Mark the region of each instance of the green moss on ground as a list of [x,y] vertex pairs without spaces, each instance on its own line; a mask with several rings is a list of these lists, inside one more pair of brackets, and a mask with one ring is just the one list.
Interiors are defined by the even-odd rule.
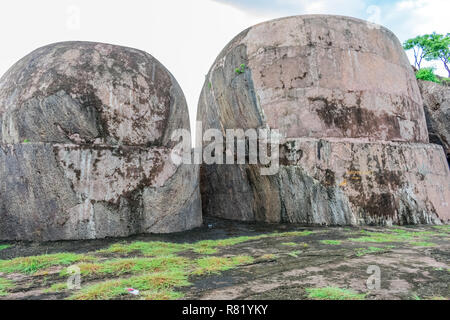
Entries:
[[5,244],[1,245],[0,246],[0,251],[8,248],[12,246],[11,245]]
[[78,262],[94,260],[96,258],[89,256],[71,253],[58,253],[56,254],[52,254],[36,256],[24,257],[20,257],[9,260],[0,260],[0,272],[9,273],[18,273],[31,274],[35,273],[40,270],[48,268],[53,266],[70,265]]
[[69,299],[80,300],[102,300],[113,299],[129,295],[128,288],[136,289],[140,291],[140,298],[147,299],[174,299],[182,297],[182,294],[174,291],[175,286],[176,287],[186,286],[190,284],[186,273],[181,271],[176,272],[168,272],[152,273],[121,279],[116,279],[105,281],[84,287],[78,292],[69,297]]
[[231,269],[239,265],[251,263],[254,261],[254,258],[247,256],[237,256],[233,257],[206,257],[195,260],[196,266],[195,270],[191,273],[198,275],[217,273],[227,270]]
[[8,290],[13,288],[14,286],[13,282],[11,280],[3,278],[0,277],[0,296],[5,296],[8,294]]
[[321,240],[320,243],[331,245],[339,245],[343,242],[339,240]]
[[438,232],[428,231],[413,231],[397,228],[393,228],[386,232],[374,232],[370,231],[362,230],[358,233],[362,236],[361,237],[355,238],[349,238],[348,240],[353,242],[382,243],[397,242],[401,242],[410,244],[414,246],[430,246],[433,244],[430,242],[426,242],[432,237],[441,237],[446,235]]
[[347,289],[343,289],[336,287],[327,287],[323,288],[306,288],[306,292],[309,299],[320,300],[365,300],[365,294],[359,294]]

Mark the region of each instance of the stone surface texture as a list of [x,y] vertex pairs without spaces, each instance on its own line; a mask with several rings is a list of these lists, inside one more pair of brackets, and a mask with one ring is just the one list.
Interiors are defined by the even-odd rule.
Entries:
[[222,130],[224,137],[226,129],[270,128],[279,130],[282,136],[280,166],[279,173],[269,176],[261,175],[258,165],[201,165],[201,187],[204,214],[239,220],[333,225],[350,224],[407,224],[448,222],[450,218],[450,175],[441,146],[429,144],[427,127],[420,90],[408,60],[397,38],[389,30],[358,19],[339,16],[308,15],[284,18],[259,24],[240,33],[221,52],[209,71],[199,100],[197,120],[202,121],[203,131],[212,128]]
[[36,50],[19,61],[0,79],[0,240],[38,240],[89,239],[145,233],[162,233],[182,231],[196,227],[202,223],[199,187],[199,167],[194,165],[174,165],[170,156],[175,143],[170,140],[171,131],[181,128],[189,129],[189,116],[183,92],[170,72],[152,56],[139,50],[106,44],[83,42],[64,42],[50,45]]
[[449,164],[450,164],[450,87],[447,85],[443,85],[428,81],[419,80],[418,83],[422,94],[430,142],[438,144],[444,148]]

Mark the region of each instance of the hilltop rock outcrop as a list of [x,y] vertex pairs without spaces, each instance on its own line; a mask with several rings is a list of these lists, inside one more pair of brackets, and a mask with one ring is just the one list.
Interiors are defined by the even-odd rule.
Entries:
[[419,87],[421,91],[424,104],[424,107],[429,135],[430,142],[441,145],[443,147],[446,154],[448,163],[450,164],[450,87],[447,85],[441,85],[433,82],[418,80]]
[[222,50],[209,71],[199,100],[197,120],[202,122],[203,132],[212,128],[220,130],[225,138],[227,129],[245,129],[267,128],[279,130],[282,136],[279,172],[273,175],[260,175],[260,165],[241,164],[227,165],[201,165],[201,189],[204,214],[239,220],[333,225],[350,224],[408,224],[449,222],[450,175],[441,146],[428,144],[428,134],[421,95],[414,75],[400,43],[393,33],[386,29],[361,20],[339,16],[311,15],[289,17],[258,24],[240,33]]
[[40,240],[87,239],[129,235],[139,233],[161,233],[182,231],[202,224],[198,166],[172,163],[170,155],[175,145],[169,138],[174,129],[189,129],[188,110],[182,90],[170,72],[152,56],[139,50],[106,44],[83,42],[62,42],[39,48],[16,63],[0,80],[0,240]]

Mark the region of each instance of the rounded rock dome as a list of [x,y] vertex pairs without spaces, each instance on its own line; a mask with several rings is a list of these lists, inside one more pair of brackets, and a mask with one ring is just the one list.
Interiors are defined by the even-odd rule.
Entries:
[[[217,159],[233,159],[233,141],[228,141],[228,129],[242,129],[250,133],[245,138],[252,139],[252,129],[262,128],[277,129],[281,136],[270,165],[274,169],[271,174],[261,173],[268,165],[261,163],[240,162],[224,165],[214,164],[201,164],[201,189],[203,214],[234,220],[297,223],[313,225],[370,225],[434,223],[448,222],[450,218],[447,201],[442,200],[450,198],[449,170],[441,146],[428,143],[428,136],[421,95],[413,72],[405,52],[395,35],[384,27],[350,17],[323,15],[306,15],[289,17],[268,21],[248,28],[235,37],[220,53],[210,69],[205,81],[198,105],[197,120],[201,121],[204,138],[209,129],[220,129],[227,142],[227,149]],[[246,150],[250,156],[250,142]]]
[[355,138],[370,140],[428,142],[428,138],[421,96],[408,59],[395,35],[383,27],[353,18],[339,16],[317,15],[307,15],[283,18],[262,23],[246,29],[234,38],[220,53],[209,72],[199,102],[198,120],[211,127],[220,128],[253,128],[268,126],[273,129],[279,129],[285,138],[309,137],[314,138]]
[[162,64],[148,53],[135,49],[108,44],[85,42],[62,42],[39,48],[23,58],[10,68],[0,81],[0,113],[1,127],[0,132],[1,142],[8,144],[19,143],[25,140],[33,142],[70,143],[121,145],[168,145],[171,129],[182,128],[189,129],[188,111],[184,96],[176,80]]
[[199,183],[199,166],[173,162],[171,157],[177,143],[170,138],[175,129],[189,129],[189,115],[184,95],[177,82],[165,67],[149,54],[135,49],[106,44],[86,42],[63,42],[49,45],[33,51],[10,68],[0,80],[0,221],[0,240],[32,240],[45,241],[120,237],[143,233],[166,233],[183,231],[202,225]]

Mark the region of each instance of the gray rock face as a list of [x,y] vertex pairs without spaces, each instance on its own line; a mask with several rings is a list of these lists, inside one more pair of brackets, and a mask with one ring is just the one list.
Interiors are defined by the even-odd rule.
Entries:
[[[307,137],[316,138],[354,138],[372,141],[395,141],[428,142],[428,137],[420,92],[406,55],[395,34],[384,28],[371,28],[369,23],[358,19],[335,16],[312,15],[289,17],[270,21],[256,25],[240,33],[222,50],[208,73],[199,101],[197,119],[203,121],[203,128],[254,128],[266,126],[279,130],[287,138]],[[246,66],[241,74],[234,71],[241,65]]]
[[[258,165],[202,165],[201,184],[203,211],[211,215],[235,220],[297,223],[315,225],[356,225],[375,224],[379,225],[402,224],[437,224],[450,221],[449,205],[450,191],[448,168],[440,146],[429,144],[386,143],[345,141],[332,139],[291,138],[282,145],[280,160],[282,164],[277,174],[262,176]],[[289,160],[292,150],[301,155],[298,160]]]
[[447,157],[448,162],[450,165],[450,87],[441,85],[433,82],[418,80],[419,87],[421,91],[424,104],[424,108],[427,122],[427,126],[429,134],[430,142],[438,144],[443,147]]
[[194,165],[175,165],[170,158],[175,143],[170,140],[171,131],[181,128],[189,129],[189,118],[184,96],[174,77],[155,59],[147,53],[133,49],[105,44],[80,42],[66,42],[51,45],[38,49],[15,64],[0,80],[0,218],[0,239],[43,240],[88,239],[144,233],[162,233],[182,231],[196,227],[202,224],[199,185],[199,167]]
[[408,224],[449,222],[450,175],[441,146],[428,145],[428,135],[420,92],[407,58],[397,38],[388,30],[357,19],[335,16],[311,15],[284,18],[261,23],[240,33],[221,52],[208,73],[199,101],[197,118],[205,131],[211,128],[221,130],[224,138],[226,129],[270,128],[279,130],[282,136],[280,166],[279,172],[270,176],[261,175],[258,165],[201,165],[201,189],[204,214],[239,220],[333,225],[350,224]]
[[189,125],[185,99],[180,87],[173,77],[157,60],[147,53],[134,49],[104,44],[84,42],[63,42],[39,48],[16,63],[0,80],[0,100],[1,140],[3,144],[21,143],[26,139],[31,142],[119,144],[128,145],[169,145],[172,130],[178,128],[189,129]]

